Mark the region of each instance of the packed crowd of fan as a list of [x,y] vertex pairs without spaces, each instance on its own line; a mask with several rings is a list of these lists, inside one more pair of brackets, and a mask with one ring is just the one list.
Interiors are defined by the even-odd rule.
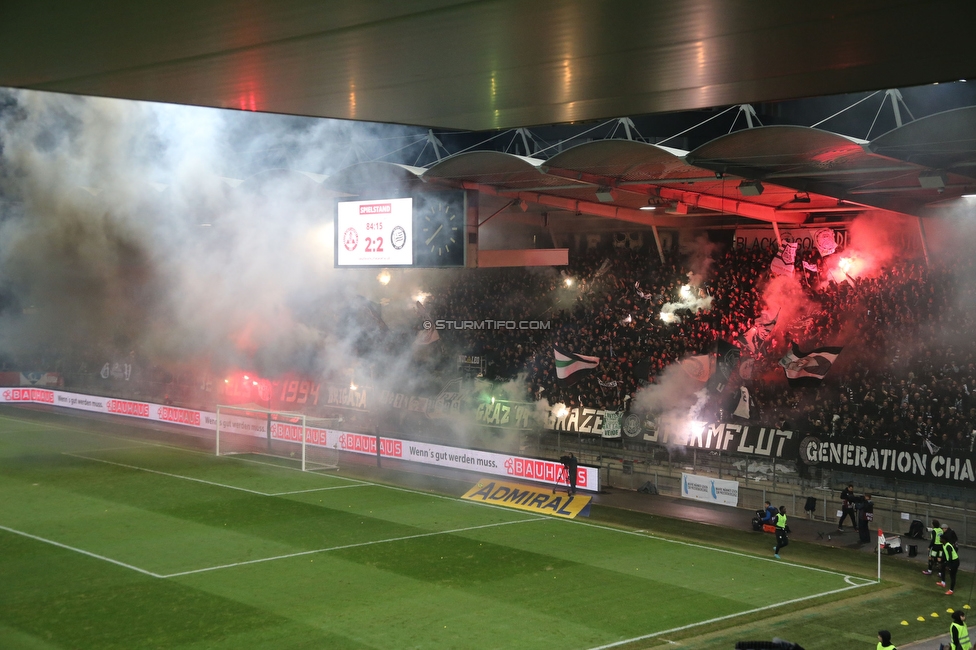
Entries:
[[[571,266],[563,273],[510,270],[461,274],[429,304],[436,318],[525,320],[540,319],[551,322],[549,330],[455,331],[444,337],[451,348],[488,358],[487,378],[498,382],[524,374],[528,395],[510,394],[511,399],[544,399],[550,403],[625,411],[641,386],[658,381],[663,370],[689,354],[714,352],[716,341],[725,340],[743,348],[742,358],[754,357],[753,379],[745,380],[735,372],[724,393],[712,395],[700,418],[729,419],[729,399],[739,384],[749,387],[756,404],[749,419],[769,425],[815,433],[826,439],[880,441],[932,449],[971,450],[976,426],[976,346],[967,334],[976,328],[976,295],[965,280],[972,275],[972,264],[929,265],[922,261],[898,261],[870,277],[825,283],[797,265],[796,281],[806,308],[789,322],[776,322],[771,335],[754,350],[742,337],[753,324],[762,320],[763,292],[769,280],[770,251],[714,247],[706,261],[694,261],[694,271],[673,255],[663,265],[653,249],[606,248],[574,256]],[[824,345],[845,346],[834,368],[817,388],[790,388],[778,363],[793,340],[808,348]],[[569,387],[556,380],[553,346],[602,359],[596,371]],[[673,322],[662,320],[661,311],[667,304],[678,305]],[[712,302],[699,309],[705,296]]]

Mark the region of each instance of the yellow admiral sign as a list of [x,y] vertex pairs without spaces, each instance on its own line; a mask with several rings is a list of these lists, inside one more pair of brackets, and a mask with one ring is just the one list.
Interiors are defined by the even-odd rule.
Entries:
[[551,489],[536,488],[518,484],[499,481],[482,481],[468,491],[462,498],[468,500],[504,506],[516,509],[567,518],[575,518],[590,502],[591,496],[568,495],[564,493],[552,494]]

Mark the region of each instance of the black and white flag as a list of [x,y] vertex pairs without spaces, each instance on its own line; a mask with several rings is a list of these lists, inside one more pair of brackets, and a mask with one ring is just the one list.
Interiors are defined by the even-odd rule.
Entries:
[[843,348],[839,347],[823,347],[814,349],[807,353],[801,352],[799,347],[794,341],[790,350],[779,362],[783,368],[791,386],[817,385],[821,382]]

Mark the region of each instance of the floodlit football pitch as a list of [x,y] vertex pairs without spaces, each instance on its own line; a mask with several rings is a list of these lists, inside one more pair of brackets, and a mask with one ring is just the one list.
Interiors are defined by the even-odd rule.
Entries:
[[547,517],[364,480],[339,472],[305,473],[254,457],[225,457],[126,436],[98,421],[31,417],[8,409],[0,417],[0,648],[636,648],[667,644],[673,637],[690,642],[698,632],[793,611],[858,593],[871,579],[774,559],[770,556],[729,550],[583,520]]

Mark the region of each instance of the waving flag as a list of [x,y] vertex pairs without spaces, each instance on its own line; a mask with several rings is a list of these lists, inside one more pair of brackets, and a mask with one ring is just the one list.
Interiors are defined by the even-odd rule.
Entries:
[[716,367],[716,359],[714,355],[706,354],[708,355],[697,355],[688,357],[680,362],[680,367],[692,378],[700,382],[707,382],[710,377],[714,374]]
[[841,347],[827,347],[817,348],[807,353],[801,352],[799,346],[793,342],[790,351],[779,362],[783,368],[791,386],[818,385],[833,364],[842,349]]
[[573,384],[581,377],[596,368],[600,361],[598,357],[579,355],[554,346],[554,354],[557,378],[567,385]]
[[816,247],[822,258],[832,254],[836,251],[837,245],[834,231],[829,228],[822,228],[815,233],[814,240]]
[[789,243],[785,243],[775,258],[771,261],[770,270],[777,275],[793,275],[795,270],[796,253],[799,245],[796,241]]
[[751,411],[751,398],[748,389],[744,386],[740,386],[740,394],[735,403],[735,407],[731,415],[748,420],[750,419]]

